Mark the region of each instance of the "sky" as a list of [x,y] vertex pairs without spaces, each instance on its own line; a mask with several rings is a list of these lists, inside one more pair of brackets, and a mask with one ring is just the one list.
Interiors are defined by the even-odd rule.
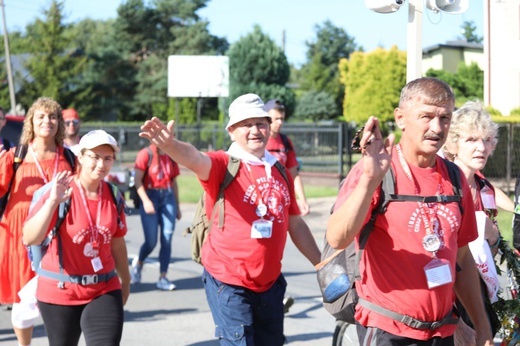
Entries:
[[[407,49],[408,1],[395,13],[385,14],[376,13],[365,7],[364,0],[209,0],[206,8],[197,12],[200,17],[209,21],[209,30],[212,35],[226,38],[231,44],[252,31],[255,24],[261,25],[262,31],[271,37],[282,48],[285,33],[285,53],[290,63],[299,66],[306,62],[306,43],[316,40],[315,27],[330,19],[333,25],[344,29],[349,36],[354,39],[356,44],[368,52],[378,47],[389,48],[394,45],[403,50]],[[424,7],[422,32],[420,33],[423,48],[461,38],[461,27],[465,21],[473,21],[477,27],[476,34],[483,37],[483,0],[471,0],[468,11],[462,14],[435,13]],[[108,19],[117,17],[117,7],[126,0],[64,0],[65,22],[72,23],[85,18],[98,19]],[[5,14],[8,31],[19,30],[23,31],[26,25],[38,18],[43,18],[42,8],[49,8],[50,0],[3,0],[5,7]]]

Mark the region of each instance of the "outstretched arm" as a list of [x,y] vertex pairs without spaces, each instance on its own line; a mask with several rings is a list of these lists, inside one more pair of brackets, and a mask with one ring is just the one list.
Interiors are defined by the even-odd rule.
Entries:
[[139,136],[147,139],[168,155],[175,161],[191,170],[197,175],[200,180],[208,180],[211,168],[211,159],[205,154],[201,152],[189,143],[176,140],[174,134],[174,120],[170,121],[167,125],[163,124],[160,119],[155,117],[147,121],[141,126],[141,130]]

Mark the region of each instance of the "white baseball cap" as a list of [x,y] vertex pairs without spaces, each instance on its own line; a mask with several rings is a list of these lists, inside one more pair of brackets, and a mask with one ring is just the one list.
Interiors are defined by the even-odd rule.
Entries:
[[268,113],[264,109],[264,103],[260,97],[255,94],[250,93],[237,97],[231,104],[229,108],[229,121],[226,127],[226,131],[230,127],[239,122],[247,119],[256,118],[267,118],[269,122],[271,122],[271,118]]
[[109,134],[103,130],[93,130],[82,136],[79,143],[79,150],[86,149],[92,149],[102,145],[110,145],[116,153],[120,151],[120,150],[114,137]]

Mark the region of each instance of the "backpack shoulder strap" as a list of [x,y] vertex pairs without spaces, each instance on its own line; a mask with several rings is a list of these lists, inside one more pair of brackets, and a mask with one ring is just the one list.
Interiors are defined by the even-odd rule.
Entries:
[[13,169],[13,176],[14,178],[14,174],[20,165],[23,161],[27,153],[28,145],[26,144],[21,144],[16,147],[14,156]]
[[4,138],[2,138],[3,144],[3,149],[7,151],[11,148],[11,143],[8,139]]
[[7,190],[3,197],[0,200],[0,217],[1,217],[6,208],[10,193],[13,181],[17,170],[23,161],[25,157],[27,150],[27,145],[20,145],[15,148],[13,167],[13,171],[10,182],[9,182]]
[[218,208],[219,220],[219,228],[222,228],[224,223],[225,210],[224,209],[224,191],[231,183],[234,179],[237,174],[240,167],[241,161],[237,157],[229,156],[226,172],[224,179],[220,186],[219,191],[218,197],[215,203],[214,208]]
[[237,174],[240,167],[240,159],[237,158],[232,156],[229,156],[229,160],[227,166],[227,170],[223,181],[220,186],[220,191],[223,192],[223,190],[229,186],[229,185],[233,180]]
[[287,152],[294,149],[293,148],[292,145],[291,145],[287,135],[283,134],[284,133],[279,133],[280,136],[284,146],[285,150],[285,152]]
[[152,163],[153,157],[153,152],[149,146],[147,146],[146,149],[148,153],[148,160],[147,171],[148,169]]
[[107,183],[110,190],[112,199],[115,206],[116,206],[117,214],[118,225],[120,226],[122,222],[121,218],[120,216],[123,211],[127,214],[127,209],[125,200],[124,196],[120,190],[119,190],[118,186],[112,183],[108,182],[105,183]]
[[73,173],[74,173],[76,166],[76,157],[74,153],[68,148],[63,147],[63,153],[66,159],[70,166]]
[[290,183],[287,175],[285,166],[284,166],[277,160],[274,165],[279,171],[285,180],[288,184]]
[[458,203],[461,214],[464,212],[461,201],[463,196],[463,191],[461,181],[461,171],[459,167],[455,163],[443,158],[446,165],[453,189],[453,194],[456,198],[458,195]]

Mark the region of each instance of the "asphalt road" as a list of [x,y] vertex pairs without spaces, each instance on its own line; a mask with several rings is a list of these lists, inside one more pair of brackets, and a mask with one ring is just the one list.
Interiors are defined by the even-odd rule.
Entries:
[[[125,323],[121,345],[126,346],[158,345],[205,346],[219,345],[214,336],[214,326],[200,277],[203,268],[190,259],[190,239],[182,236],[183,231],[192,220],[196,205],[182,205],[181,209],[183,217],[177,224],[174,236],[172,264],[169,269],[169,278],[178,286],[175,291],[168,292],[158,291],[155,286],[159,273],[158,258],[158,245],[144,267],[142,284],[131,286],[131,295],[125,309]],[[336,321],[322,308],[321,296],[313,267],[298,251],[289,239],[283,261],[283,272],[288,283],[287,293],[295,298],[295,303],[285,317],[285,334],[289,345],[331,345]],[[311,212],[305,219],[309,225],[320,247],[324,234],[326,222],[334,198],[310,199]],[[132,215],[127,218],[129,230],[127,237],[127,243],[130,260],[136,255],[143,239],[139,215]],[[16,338],[11,328],[9,312],[0,307],[0,346],[17,345]],[[32,346],[48,345],[43,325],[40,318],[35,327]],[[82,339],[79,345],[86,345]]]

